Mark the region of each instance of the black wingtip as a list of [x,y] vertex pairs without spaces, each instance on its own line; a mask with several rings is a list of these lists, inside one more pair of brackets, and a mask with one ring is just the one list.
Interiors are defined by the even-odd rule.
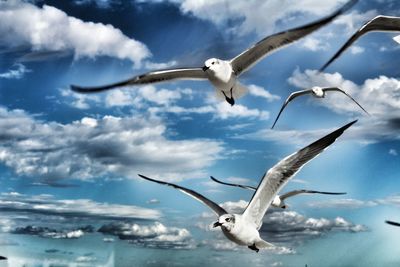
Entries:
[[7,257],[1,256],[0,255],[0,260],[7,260]]
[[386,220],[385,222],[388,224],[395,226],[400,226],[400,223],[392,221]]
[[74,85],[70,85],[70,89],[75,92],[82,93],[87,93],[91,91],[89,90],[88,90],[83,87],[78,86]]

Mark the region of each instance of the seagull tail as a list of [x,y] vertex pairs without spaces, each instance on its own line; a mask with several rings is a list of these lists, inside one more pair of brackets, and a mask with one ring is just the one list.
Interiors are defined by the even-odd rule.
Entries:
[[262,239],[258,240],[260,241],[255,242],[255,245],[256,247],[261,249],[262,248],[269,248],[274,247],[274,245]]
[[242,97],[248,93],[248,88],[244,85],[238,82],[237,81],[233,88],[233,97],[236,99],[238,99]]

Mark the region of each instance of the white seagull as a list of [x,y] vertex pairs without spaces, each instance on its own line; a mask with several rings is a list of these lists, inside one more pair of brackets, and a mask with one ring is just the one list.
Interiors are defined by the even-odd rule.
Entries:
[[293,176],[309,161],[319,154],[330,145],[334,143],[339,136],[356,121],[353,121],[320,139],[306,147],[286,157],[266,172],[253,196],[245,210],[242,214],[231,214],[214,202],[202,195],[192,190],[170,183],[153,179],[139,174],[139,176],[147,180],[172,187],[192,197],[206,205],[214,211],[218,216],[218,221],[213,224],[214,228],[220,226],[225,236],[230,240],[239,245],[245,246],[257,252],[262,248],[274,246],[267,242],[260,237],[259,230],[262,225],[264,215],[274,199],[276,195],[289,180]]
[[209,80],[215,88],[218,96],[223,97],[229,104],[234,105],[235,99],[244,95],[247,90],[238,81],[238,77],[263,58],[269,54],[311,33],[330,22],[343,13],[358,1],[352,0],[331,15],[325,18],[301,27],[278,33],[267,37],[263,39],[231,60],[225,60],[214,58],[207,59],[203,67],[172,69],[154,71],[139,75],[127,80],[108,85],[96,87],[82,87],[71,84],[71,90],[81,93],[93,93],[111,89],[123,86],[149,84],[179,79],[200,80]]
[[[282,195],[276,195],[272,202],[271,201],[271,206],[278,208],[285,209],[289,208],[287,207],[289,206],[285,203],[285,199],[286,199],[293,196],[301,194],[317,194],[338,195],[343,195],[347,193],[343,192],[329,192],[310,190],[302,189],[300,190],[294,190],[286,193]],[[256,187],[245,185],[230,183],[225,182],[218,180],[212,176],[210,178],[214,181],[218,183],[230,186],[238,187],[250,190],[256,191],[257,189]]]
[[365,113],[369,115],[369,114],[359,103],[343,90],[337,87],[323,87],[323,88],[316,86],[315,86],[310,89],[303,90],[297,91],[291,94],[286,100],[280,110],[277,117],[274,122],[271,128],[272,129],[273,129],[282,112],[284,109],[291,101],[299,96],[309,94],[317,98],[324,98],[326,94],[326,92],[331,91],[336,91],[344,94],[348,97],[360,107]]
[[399,226],[400,228],[400,223],[392,221],[386,220],[385,222],[388,224],[395,226]]
[[[339,50],[320,70],[321,72],[325,69],[337,58],[349,47],[359,38],[363,35],[373,31],[384,32],[389,32],[400,31],[400,17],[387,16],[379,15],[365,23],[359,30],[355,33],[351,37]],[[400,43],[400,35],[393,38],[396,42]]]

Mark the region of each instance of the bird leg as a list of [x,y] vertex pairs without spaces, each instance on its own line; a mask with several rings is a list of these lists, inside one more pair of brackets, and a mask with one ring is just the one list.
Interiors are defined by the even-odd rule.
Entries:
[[250,246],[248,246],[248,248],[257,252],[258,254],[259,250],[256,246],[254,242],[254,244]]
[[233,97],[233,91],[232,93],[233,89],[233,86],[230,90],[230,97],[227,96],[224,91],[221,91],[225,97],[226,100],[232,107],[235,103],[235,101]]

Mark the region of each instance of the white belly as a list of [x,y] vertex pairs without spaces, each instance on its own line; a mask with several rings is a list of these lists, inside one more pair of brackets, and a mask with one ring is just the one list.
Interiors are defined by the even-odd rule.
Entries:
[[232,88],[235,86],[236,82],[237,81],[236,76],[231,73],[224,75],[219,75],[213,76],[215,75],[209,75],[209,80],[218,91],[224,91],[225,93],[229,93],[231,88]]
[[222,230],[225,236],[230,240],[239,245],[246,246],[251,246],[256,242],[261,239],[260,238],[258,230],[247,223],[246,223],[236,216],[236,218],[235,227],[230,231],[225,230],[227,229],[222,228]]

